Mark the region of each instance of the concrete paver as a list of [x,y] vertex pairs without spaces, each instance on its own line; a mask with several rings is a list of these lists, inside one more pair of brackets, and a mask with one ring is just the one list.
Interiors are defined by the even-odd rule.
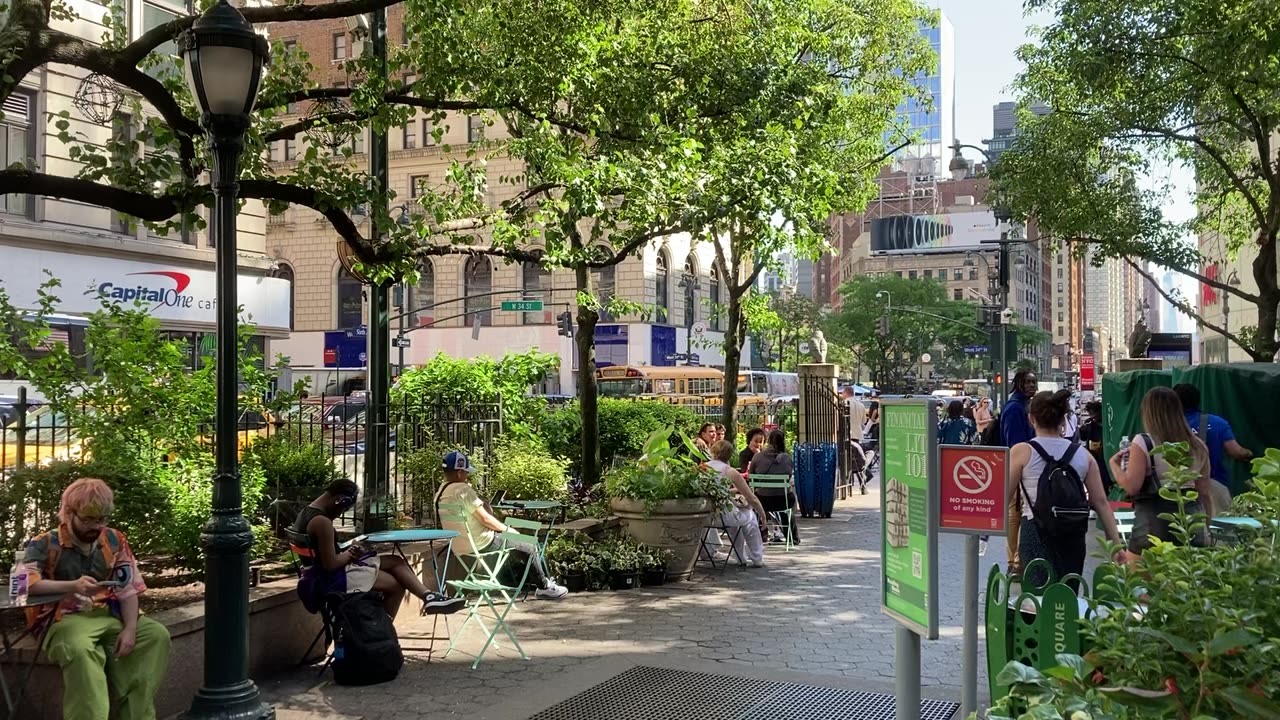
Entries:
[[[264,686],[265,695],[280,708],[296,712],[370,718],[405,719],[462,717],[519,720],[638,664],[729,674],[761,673],[769,678],[891,693],[894,674],[893,621],[879,612],[879,500],[874,490],[838,504],[833,519],[801,521],[803,544],[789,553],[770,547],[764,569],[739,569],[699,574],[689,582],[631,591],[576,594],[557,602],[530,600],[514,609],[508,619],[531,660],[523,662],[508,646],[489,653],[474,672],[466,655],[429,660],[424,652],[406,652],[406,667],[395,682],[368,688],[339,687],[304,670]],[[958,700],[961,678],[962,536],[940,536],[940,639],[922,642],[922,675],[926,697]],[[397,622],[403,646],[425,648],[433,624],[406,608]],[[990,564],[1004,560],[1004,543],[994,537],[980,565],[983,582]],[[985,696],[985,663],[980,644],[980,695]],[[463,647],[477,650],[481,638],[476,632]],[[448,644],[437,641],[437,656]]]

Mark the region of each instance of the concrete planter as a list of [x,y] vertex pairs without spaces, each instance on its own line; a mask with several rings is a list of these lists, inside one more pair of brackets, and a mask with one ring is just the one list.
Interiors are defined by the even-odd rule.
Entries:
[[693,570],[712,505],[709,499],[699,498],[661,501],[651,512],[647,512],[644,501],[620,498],[611,499],[611,508],[621,521],[623,528],[631,538],[646,545],[672,551],[673,557],[666,567],[668,581],[678,581],[687,579]]

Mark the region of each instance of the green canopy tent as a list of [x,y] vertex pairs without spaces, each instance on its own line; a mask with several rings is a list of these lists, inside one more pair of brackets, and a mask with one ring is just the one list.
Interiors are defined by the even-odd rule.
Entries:
[[1105,457],[1110,458],[1119,448],[1122,436],[1133,437],[1142,431],[1141,406],[1142,399],[1150,389],[1160,386],[1169,387],[1173,386],[1173,372],[1169,370],[1148,370],[1147,369],[1105,374],[1102,379],[1103,424],[1104,432],[1103,444]]
[[[1173,384],[1188,383],[1197,387],[1201,394],[1201,410],[1225,418],[1230,424],[1239,443],[1259,456],[1265,449],[1280,447],[1280,423],[1276,419],[1280,403],[1280,363],[1232,363],[1201,365],[1173,370]],[[1233,495],[1243,492],[1251,475],[1250,463],[1237,462],[1226,457]]]

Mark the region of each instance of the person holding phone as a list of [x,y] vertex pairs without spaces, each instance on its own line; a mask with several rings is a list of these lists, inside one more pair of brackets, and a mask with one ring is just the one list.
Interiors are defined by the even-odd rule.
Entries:
[[359,488],[351,479],[342,478],[332,482],[323,493],[301,511],[292,527],[293,531],[307,536],[314,557],[302,559],[305,568],[299,592],[322,594],[377,591],[383,594],[386,613],[394,619],[407,592],[422,600],[422,614],[450,614],[466,607],[463,598],[451,598],[430,590],[423,584],[414,571],[401,557],[394,555],[381,556],[358,542],[352,542],[344,550],[338,543],[333,521],[353,507],[358,499]]
[[105,720],[115,707],[115,717],[125,720],[141,720],[155,718],[154,697],[166,674],[171,638],[165,626],[139,614],[139,595],[147,589],[125,535],[107,525],[115,503],[111,488],[99,478],[81,478],[70,484],[62,493],[58,527],[29,540],[18,572],[25,574],[30,595],[62,595],[59,603],[27,609],[29,624],[54,616],[44,640],[45,653],[63,672],[63,718]]

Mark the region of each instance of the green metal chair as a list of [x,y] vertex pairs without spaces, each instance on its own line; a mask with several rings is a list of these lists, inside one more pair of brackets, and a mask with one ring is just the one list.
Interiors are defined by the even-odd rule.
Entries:
[[786,506],[785,510],[770,512],[770,516],[776,516],[784,531],[784,551],[789,552],[793,545],[792,540],[791,527],[794,521],[793,516],[796,499],[796,494],[789,475],[781,474],[750,474],[748,478],[748,483],[753,491],[761,489],[783,489]]
[[[528,579],[529,563],[525,564],[514,584],[505,580],[508,559],[513,551],[507,548],[484,550],[471,555],[461,552],[455,542],[454,549],[455,557],[466,572],[464,580],[451,580],[446,583],[467,598],[467,614],[461,627],[452,636],[445,658],[456,650],[459,640],[469,626],[474,624],[481,628],[486,636],[484,644],[474,658],[471,668],[476,668],[491,645],[498,646],[497,635],[501,633],[507,636],[522,659],[529,659],[505,619],[515,604],[515,598],[523,589]],[[473,509],[464,504],[439,502],[440,518],[459,523],[468,528],[466,532],[470,546],[477,544],[464,520]],[[501,534],[497,538],[530,542],[541,548],[543,544],[537,537],[509,531]],[[511,518],[504,521],[508,526],[529,529],[542,528],[541,524],[517,518]],[[493,621],[492,627],[485,620]]]

